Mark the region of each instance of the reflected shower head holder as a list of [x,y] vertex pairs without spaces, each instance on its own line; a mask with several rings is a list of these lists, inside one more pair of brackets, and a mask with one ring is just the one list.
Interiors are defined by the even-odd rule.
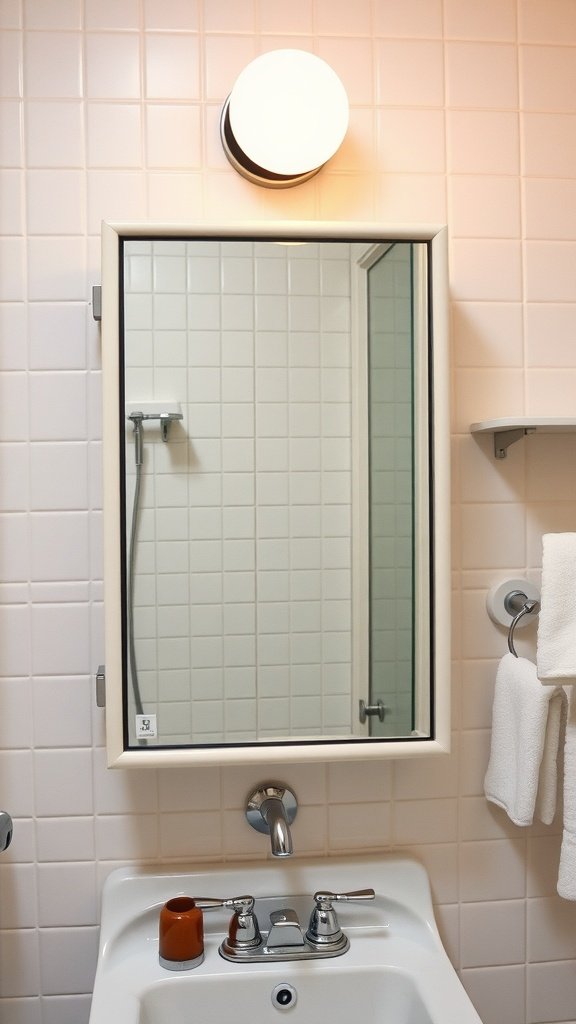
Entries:
[[137,425],[142,425],[143,421],[159,421],[161,429],[162,441],[167,443],[169,434],[169,429],[172,422],[182,420],[183,416],[181,412],[170,412],[148,413],[139,410],[130,412],[127,418],[133,423],[135,432],[137,429]]

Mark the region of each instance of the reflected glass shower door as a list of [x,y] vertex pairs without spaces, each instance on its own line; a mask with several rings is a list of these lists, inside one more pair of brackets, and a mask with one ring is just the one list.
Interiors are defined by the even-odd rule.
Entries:
[[410,734],[414,727],[415,642],[413,606],[415,563],[415,505],[414,496],[415,468],[414,378],[413,243],[397,242],[368,269],[368,398],[369,420],[369,705],[375,709],[381,701],[386,709],[382,722],[375,713],[370,716],[370,735],[384,737]]

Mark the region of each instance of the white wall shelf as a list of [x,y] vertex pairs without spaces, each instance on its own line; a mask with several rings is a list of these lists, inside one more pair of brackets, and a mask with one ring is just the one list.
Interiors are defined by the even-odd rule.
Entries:
[[471,425],[470,432],[474,434],[492,433],[494,437],[494,455],[496,459],[503,459],[507,457],[507,447],[529,434],[537,432],[542,433],[561,433],[576,432],[576,418],[546,417],[527,417],[509,417],[480,421]]

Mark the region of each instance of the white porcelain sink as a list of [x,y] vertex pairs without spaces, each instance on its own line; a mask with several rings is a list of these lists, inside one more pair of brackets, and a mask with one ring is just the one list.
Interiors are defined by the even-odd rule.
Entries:
[[[161,872],[154,869],[119,869],[108,878],[103,891],[101,942],[89,1024],[166,1024],[175,1020],[200,1024],[227,1024],[231,1018],[241,1024],[308,1024],[315,1019],[331,1024],[348,1024],[356,1018],[364,1024],[481,1024],[443,948],[434,921],[428,878],[422,866],[409,858],[383,855],[379,857],[253,863]],[[230,911],[218,910],[204,913],[205,960],[198,968],[180,973],[165,970],[158,961],[158,922],[161,906],[175,895],[231,897],[249,893],[257,898],[256,908],[262,928],[267,928],[270,910],[288,906],[296,910],[304,927],[312,907],[312,894],[319,889],[344,892],[373,886],[377,894],[374,902],[337,904],[338,918],[351,943],[348,952],[330,959],[253,964],[227,962],[217,950],[226,934]],[[291,989],[290,1006],[280,1006],[272,997],[278,986]]]

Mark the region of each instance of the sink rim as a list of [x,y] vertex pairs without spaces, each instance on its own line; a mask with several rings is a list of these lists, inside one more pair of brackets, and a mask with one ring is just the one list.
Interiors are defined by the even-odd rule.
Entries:
[[[358,875],[363,873],[362,884],[371,885],[384,900],[407,908],[429,930],[441,946],[435,919],[428,876],[423,865],[410,855],[384,853],[379,856],[369,855],[322,858],[293,858],[278,864],[271,861],[246,861],[236,862],[127,866],[113,870],[104,881],[101,904],[102,909],[99,956],[106,953],[106,945],[119,930],[143,914],[160,908],[167,899],[174,895],[238,895],[240,891],[249,891],[257,898],[299,895],[311,896],[316,889],[327,888],[326,874],[338,874],[343,885],[330,885],[333,891],[344,891],[360,887]],[[218,916],[212,911],[204,915],[205,930],[210,930],[210,922]],[[217,892],[222,886],[237,887],[237,892]],[[383,887],[376,885],[376,876],[381,876]],[[206,891],[206,883],[212,890]]]

